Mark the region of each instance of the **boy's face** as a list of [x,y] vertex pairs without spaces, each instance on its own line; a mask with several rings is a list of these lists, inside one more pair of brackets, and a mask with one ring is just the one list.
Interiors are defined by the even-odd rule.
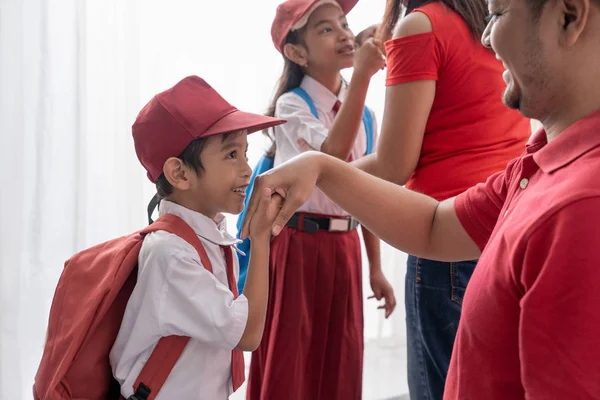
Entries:
[[245,191],[250,182],[252,170],[246,157],[247,147],[247,133],[244,131],[240,133],[233,133],[223,140],[223,135],[216,135],[208,138],[200,156],[203,169],[197,174],[191,171],[190,187],[183,195],[187,197],[195,210],[213,218],[219,213],[239,214],[243,210],[245,197]]

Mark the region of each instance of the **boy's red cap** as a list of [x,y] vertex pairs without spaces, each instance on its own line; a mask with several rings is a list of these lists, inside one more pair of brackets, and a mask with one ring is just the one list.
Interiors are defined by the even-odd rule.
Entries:
[[189,76],[180,81],[173,87],[154,96],[150,101],[140,112],[132,127],[133,136],[136,153],[141,163],[147,171],[147,176],[154,183],[162,174],[164,162],[171,157],[178,157],[183,151],[194,139],[243,130],[247,130],[248,134],[287,122],[283,120],[245,112],[239,110],[231,105],[224,99],[207,83],[198,76]]
[[[271,32],[273,42],[278,51],[282,53],[285,43],[285,39],[290,31],[313,7],[319,3],[330,3],[329,1],[317,0],[286,0],[278,6],[272,27]],[[338,3],[344,13],[348,14],[359,0],[333,0]]]

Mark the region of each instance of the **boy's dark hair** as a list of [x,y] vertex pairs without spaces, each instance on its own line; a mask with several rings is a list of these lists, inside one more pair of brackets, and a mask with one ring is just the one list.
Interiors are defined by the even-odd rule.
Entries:
[[[185,165],[194,169],[196,173],[200,173],[204,168],[202,164],[200,155],[206,144],[208,137],[194,139],[183,151],[177,158],[181,159]],[[156,181],[157,196],[160,201],[173,193],[174,188],[168,181],[163,172]],[[224,142],[233,135],[239,135],[241,131],[227,133],[222,135],[222,142]]]
[[[207,138],[199,138],[193,140],[183,151],[177,158],[181,159],[185,165],[194,169],[196,173],[200,173],[203,169],[200,156],[201,153],[206,144]],[[159,177],[156,182],[156,188],[159,199],[163,199],[172,194],[174,189],[163,173]]]
[[[275,112],[277,100],[284,94],[300,85],[305,74],[301,66],[288,59],[284,54],[284,68],[281,76],[278,81],[274,96],[265,116],[275,117]],[[305,31],[305,27],[297,31],[290,31],[286,37],[285,44],[301,44],[303,43],[301,35]],[[270,148],[267,152],[267,157],[274,157],[276,149],[275,137],[271,133],[270,129],[263,130],[263,134],[271,140],[272,144]]]

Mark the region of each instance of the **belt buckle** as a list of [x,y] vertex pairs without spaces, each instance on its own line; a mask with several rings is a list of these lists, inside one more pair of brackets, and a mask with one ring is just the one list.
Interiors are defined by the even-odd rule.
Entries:
[[329,228],[329,232],[345,232],[349,231],[349,219],[345,218],[331,218],[330,221]]

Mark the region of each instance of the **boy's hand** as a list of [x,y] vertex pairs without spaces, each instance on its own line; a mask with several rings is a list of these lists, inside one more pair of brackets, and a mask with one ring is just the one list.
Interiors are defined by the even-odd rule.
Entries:
[[[248,205],[246,217],[243,224],[241,238],[244,239],[250,235],[250,225],[264,219],[264,217],[257,216],[259,204],[267,199],[262,197],[266,195],[265,190],[270,189],[269,193],[277,192],[284,199],[278,198],[278,204],[283,204],[278,212],[271,227],[273,236],[278,235],[297,209],[301,207],[311,195],[318,181],[321,171],[321,165],[324,155],[318,152],[306,152],[257,177],[254,184],[254,189]],[[269,213],[269,218],[273,216]]]
[[366,40],[356,52],[354,62],[354,72],[370,78],[380,70],[385,68],[386,64],[386,60],[381,48],[381,43],[375,39],[371,38]]
[[396,300],[394,295],[394,291],[392,287],[387,280],[381,271],[371,274],[370,280],[371,288],[374,294],[368,299],[375,298],[378,300],[385,299],[385,304],[378,307],[378,309],[385,309],[385,317],[386,319],[391,315],[394,310],[396,306]]
[[255,239],[260,240],[269,240],[274,221],[278,214],[283,203],[283,199],[278,193],[273,193],[271,189],[267,188],[263,188],[256,213],[252,217],[249,227],[249,233],[251,240]]

